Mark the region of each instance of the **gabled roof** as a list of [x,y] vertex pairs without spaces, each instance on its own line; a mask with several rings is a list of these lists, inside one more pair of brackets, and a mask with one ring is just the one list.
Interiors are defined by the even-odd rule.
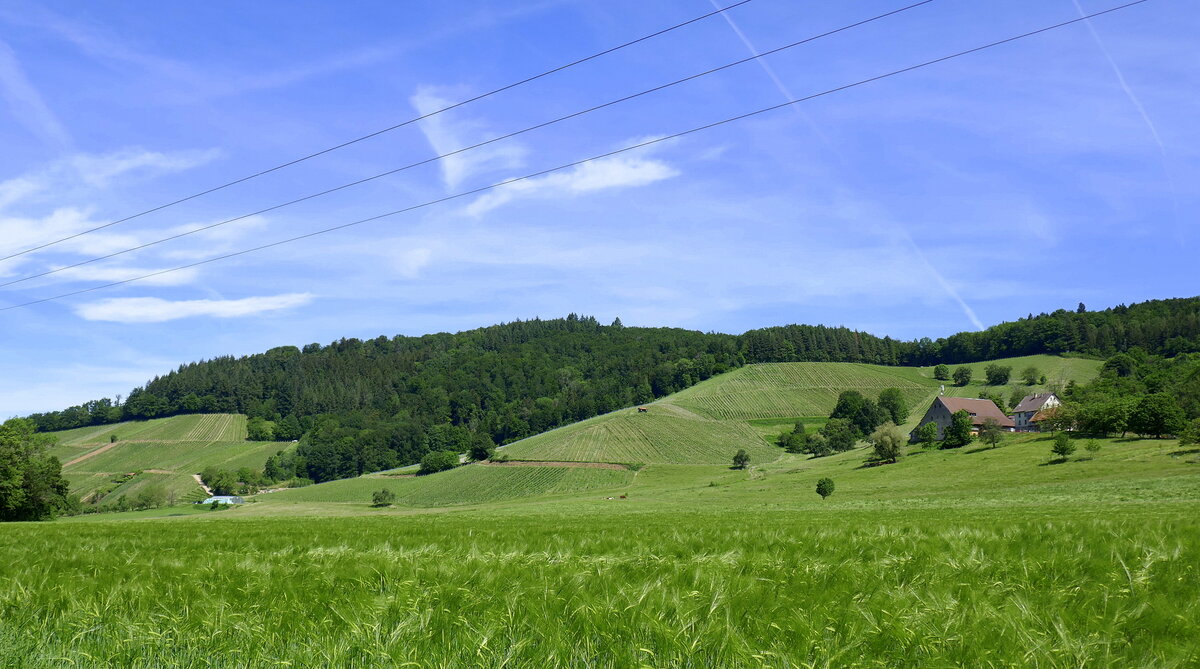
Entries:
[[1058,398],[1052,393],[1039,393],[1027,396],[1013,409],[1014,413],[1029,412],[1035,412],[1041,410],[1047,401],[1051,398]]
[[1013,420],[1002,412],[992,400],[949,397],[943,397],[936,398],[952,413],[962,410],[972,414],[971,418],[973,425],[982,425],[986,418],[994,418],[1001,427],[1015,427]]

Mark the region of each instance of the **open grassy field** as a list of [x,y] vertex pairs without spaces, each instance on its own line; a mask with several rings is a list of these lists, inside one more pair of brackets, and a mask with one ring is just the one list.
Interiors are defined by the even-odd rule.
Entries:
[[475,464],[428,476],[354,478],[261,495],[257,500],[270,505],[316,502],[347,503],[361,506],[369,503],[373,492],[385,489],[395,492],[399,506],[430,507],[487,503],[520,498],[536,498],[540,496],[600,490],[607,491],[627,486],[634,480],[635,472],[625,469],[620,470],[555,466],[492,466]]
[[[777,416],[754,417],[751,400],[718,420],[682,395],[651,403],[649,413],[617,412],[504,447],[510,457],[539,460],[645,463],[641,469],[474,465],[420,478],[381,474],[258,496],[249,504],[220,512],[189,506],[4,527],[0,546],[0,666],[35,667],[81,666],[754,667],[1200,667],[1200,643],[1193,630],[1200,611],[1200,450],[1171,440],[1102,439],[1095,453],[1082,448],[1065,461],[1052,460],[1048,435],[1007,435],[999,446],[910,452],[897,463],[872,467],[865,447],[822,459],[784,453],[765,440],[805,414],[780,400]],[[758,376],[792,398],[788,381],[817,375],[792,368]],[[719,453],[753,445],[751,467],[735,471]],[[384,486],[398,494],[396,507],[371,508],[370,495]],[[936,393],[936,383],[911,368],[898,374]],[[824,501],[813,489],[822,476],[835,480],[836,492]],[[117,449],[81,462],[129,463]]]
[[159,520],[87,520],[11,527],[0,538],[0,641],[0,663],[16,667],[103,666],[234,666],[603,667],[808,667],[893,666],[1188,667],[1200,662],[1193,624],[1200,612],[1200,534],[1193,502],[1101,503],[980,511],[881,504],[867,510],[809,503],[798,509],[697,504],[692,509],[610,504],[603,512],[576,508],[366,517],[253,518],[238,510]]

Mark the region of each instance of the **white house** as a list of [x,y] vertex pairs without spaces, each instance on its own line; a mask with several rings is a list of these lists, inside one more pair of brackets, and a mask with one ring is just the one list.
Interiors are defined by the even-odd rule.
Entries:
[[1017,431],[1039,431],[1038,423],[1033,419],[1038,412],[1059,406],[1061,402],[1054,393],[1037,393],[1025,397],[1013,410],[1013,419]]

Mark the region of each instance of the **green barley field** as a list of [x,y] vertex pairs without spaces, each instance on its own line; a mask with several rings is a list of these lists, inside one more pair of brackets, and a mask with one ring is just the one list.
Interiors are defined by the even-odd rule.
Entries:
[[[1169,667],[1200,667],[1200,450],[1169,440],[1104,439],[1062,461],[1052,459],[1048,435],[1008,435],[996,449],[976,443],[955,450],[911,450],[899,463],[870,467],[865,448],[817,459],[783,453],[768,440],[812,408],[781,402],[772,417],[727,403],[721,417],[701,387],[651,404],[646,414],[626,409],[502,448],[517,464],[470,465],[421,478],[390,472],[259,495],[243,506],[219,511],[192,505],[0,527],[0,666],[9,667]],[[822,370],[783,366],[753,371],[765,392],[813,394]],[[262,458],[252,442],[212,442],[210,458]],[[182,473],[194,464],[181,441],[176,452],[147,452]],[[91,458],[107,469],[132,462],[138,451],[118,448]],[[734,449],[753,446],[748,470],[727,466]],[[390,508],[371,507],[372,492],[387,488],[398,496]],[[826,500],[813,492],[818,478],[832,477],[837,490]],[[920,369],[895,372],[935,392]],[[854,366],[833,366],[830,375],[858,374]]]

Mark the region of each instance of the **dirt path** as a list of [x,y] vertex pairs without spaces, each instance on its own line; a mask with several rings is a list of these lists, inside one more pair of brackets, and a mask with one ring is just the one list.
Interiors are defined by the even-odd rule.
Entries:
[[200,475],[198,474],[193,474],[192,476],[196,482],[205,492],[205,493],[211,497],[213,494],[211,489],[206,485],[204,483]]
[[546,461],[525,461],[510,460],[495,462],[489,461],[476,463],[485,466],[514,466],[537,467],[554,467],[587,468],[618,470],[626,470],[630,469],[628,466],[614,463],[592,462]]
[[62,465],[63,468],[82,462],[108,451],[124,442],[117,441],[119,442],[112,442],[76,458]]

